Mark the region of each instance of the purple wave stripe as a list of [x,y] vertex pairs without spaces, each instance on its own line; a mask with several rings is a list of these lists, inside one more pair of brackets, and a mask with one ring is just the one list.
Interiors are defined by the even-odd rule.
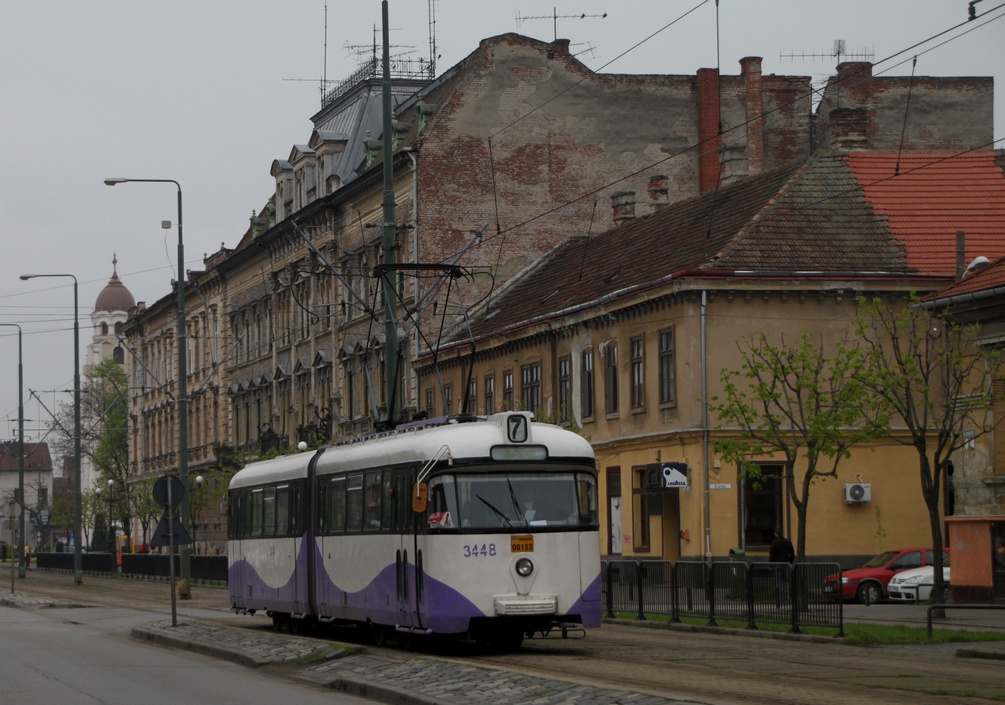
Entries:
[[228,581],[230,598],[233,606],[245,609],[266,610],[280,612],[299,613],[308,611],[307,581],[302,577],[307,575],[307,555],[303,549],[308,540],[302,538],[293,573],[284,585],[277,587],[270,586],[262,579],[252,564],[243,559],[235,562],[228,568]]
[[[456,589],[425,574],[424,595],[420,619],[414,613],[416,568],[411,562],[406,567],[409,592],[407,604],[399,604],[397,597],[396,567],[392,563],[383,568],[367,586],[358,591],[348,592],[340,588],[323,567],[323,558],[317,541],[311,540],[315,553],[315,565],[319,567],[315,582],[315,595],[321,617],[421,628],[441,634],[462,634],[467,632],[471,618],[489,616]],[[240,608],[281,612],[308,612],[306,579],[297,581],[295,575],[278,589],[268,586],[249,562],[240,559],[229,567],[230,593],[233,606]],[[601,580],[599,574],[566,614],[580,616],[584,627],[599,627],[601,623]],[[306,539],[302,544],[296,562],[296,575],[307,576]],[[249,586],[252,597],[247,597]]]
[[568,613],[580,615],[584,627],[589,628],[600,627],[602,622],[602,586],[600,573],[585,590],[579,600],[574,603]]

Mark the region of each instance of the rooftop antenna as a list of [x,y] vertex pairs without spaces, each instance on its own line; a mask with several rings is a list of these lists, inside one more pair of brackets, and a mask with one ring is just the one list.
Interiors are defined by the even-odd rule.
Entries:
[[429,76],[431,80],[436,77],[436,62],[439,57],[437,53],[436,40],[436,21],[435,16],[436,4],[436,0],[428,0],[429,42]]
[[831,52],[824,50],[818,51],[785,54],[780,52],[780,60],[784,61],[785,59],[806,61],[810,60],[814,62],[818,59],[828,62],[835,58],[837,64],[847,60],[857,61],[873,61],[875,57],[875,50],[874,46],[870,48],[864,47],[852,52],[847,51],[845,39],[838,39],[833,41],[833,48]]
[[522,16],[518,10],[516,13],[516,23],[518,27],[524,22],[532,20],[547,19],[553,19],[554,40],[557,40],[557,19],[575,19],[598,18],[602,19],[607,17],[607,13],[599,14],[590,14],[584,13],[577,15],[557,15],[557,8],[553,7],[553,14],[549,16]]

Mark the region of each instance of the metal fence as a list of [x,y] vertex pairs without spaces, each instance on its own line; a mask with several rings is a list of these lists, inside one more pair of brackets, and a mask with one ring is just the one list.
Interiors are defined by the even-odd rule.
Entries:
[[[82,569],[84,573],[109,575],[118,572],[127,577],[169,580],[170,570],[169,556],[165,554],[122,554],[121,571],[116,564],[116,557],[110,553],[84,553],[82,557]],[[211,584],[218,583],[226,583],[228,579],[228,560],[226,556],[212,556],[192,555],[190,559],[191,577],[194,582]],[[37,569],[71,573],[74,569],[74,553],[38,553],[36,563]],[[175,554],[175,576],[180,576],[180,557]]]
[[617,560],[603,562],[602,587],[608,617],[614,617],[618,613],[633,613],[636,619],[646,620],[648,615],[667,615],[674,623],[686,618],[706,620],[708,625],[717,627],[719,620],[740,622],[750,629],[756,629],[759,623],[788,624],[790,633],[800,633],[803,627],[837,628],[837,636],[843,636],[843,606],[841,600],[822,592],[826,576],[841,572],[838,563],[802,563],[798,564],[726,562]]

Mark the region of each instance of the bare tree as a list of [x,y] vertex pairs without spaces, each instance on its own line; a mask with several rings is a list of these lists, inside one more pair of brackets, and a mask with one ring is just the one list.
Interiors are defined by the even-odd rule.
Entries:
[[987,412],[991,405],[990,379],[995,375],[1001,360],[999,352],[978,343],[976,325],[954,323],[950,312],[936,318],[912,294],[905,305],[891,305],[879,299],[860,300],[861,312],[857,321],[858,332],[867,348],[866,362],[857,375],[863,385],[880,399],[891,415],[900,419],[904,426],[888,426],[886,434],[892,441],[913,447],[917,453],[921,490],[928,511],[935,565],[932,599],[936,602],[944,601],[943,556],[944,540],[940,509],[947,470],[954,454],[975,438],[993,431]]

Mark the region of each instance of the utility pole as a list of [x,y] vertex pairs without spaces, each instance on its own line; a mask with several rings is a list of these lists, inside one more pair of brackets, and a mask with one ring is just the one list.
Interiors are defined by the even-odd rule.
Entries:
[[[396,262],[396,236],[397,232],[395,198],[393,178],[393,146],[392,103],[390,73],[388,0],[382,0],[383,69],[382,92],[383,124],[383,256],[384,264],[392,267]],[[399,368],[399,347],[395,298],[395,269],[386,267],[381,272],[384,303],[385,351],[385,397],[387,408],[386,422],[392,428],[399,420],[398,415],[399,400],[397,394],[401,372]]]

